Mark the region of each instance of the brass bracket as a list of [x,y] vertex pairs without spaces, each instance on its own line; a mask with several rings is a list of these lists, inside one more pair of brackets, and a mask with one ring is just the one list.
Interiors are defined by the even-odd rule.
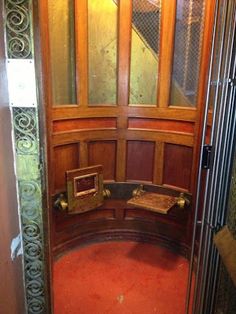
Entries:
[[190,201],[184,193],[180,193],[179,197],[177,199],[176,203],[179,207],[180,208],[182,209],[186,207],[184,206],[188,206],[190,205]]
[[143,185],[139,185],[137,188],[132,191],[132,195],[133,197],[140,196],[145,193],[145,190],[143,189]]
[[110,198],[111,198],[111,191],[108,189],[104,188],[103,191],[103,197],[107,199]]
[[60,210],[61,211],[66,211],[68,208],[68,203],[66,198],[64,194],[60,194],[59,196],[54,203],[54,207]]

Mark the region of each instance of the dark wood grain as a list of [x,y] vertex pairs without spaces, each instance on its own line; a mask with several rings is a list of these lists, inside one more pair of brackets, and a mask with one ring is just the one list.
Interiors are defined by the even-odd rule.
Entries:
[[169,144],[165,144],[164,161],[164,173],[163,180],[164,184],[172,186],[185,189],[189,192],[191,180],[192,158],[193,155],[192,148],[184,146]]
[[72,144],[68,145],[60,146],[54,148],[54,163],[53,163],[55,175],[54,189],[54,193],[60,190],[64,191],[66,188],[65,172],[68,170],[78,169],[79,165],[79,152],[78,145],[76,144]]
[[127,146],[127,161],[126,176],[127,180],[142,181],[152,182],[153,180],[154,157],[155,147],[155,142],[137,141],[128,141]]
[[114,141],[98,141],[96,142],[89,142],[88,146],[89,158],[89,164],[90,166],[95,165],[102,165],[103,167],[103,172],[104,180],[115,180],[116,158],[116,142]]

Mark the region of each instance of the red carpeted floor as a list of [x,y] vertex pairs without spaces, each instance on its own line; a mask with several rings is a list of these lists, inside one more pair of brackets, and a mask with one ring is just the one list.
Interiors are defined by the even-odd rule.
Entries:
[[188,272],[188,261],[180,256],[176,255],[167,249],[148,244],[144,244],[131,242],[107,242],[88,246],[68,253],[56,261],[54,267],[54,306],[55,314],[149,314],[153,313],[162,314],[184,314],[184,310],[187,278]]

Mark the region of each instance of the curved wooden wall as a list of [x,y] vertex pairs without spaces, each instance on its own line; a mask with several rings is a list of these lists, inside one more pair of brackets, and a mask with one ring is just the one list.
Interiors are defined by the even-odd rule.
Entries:
[[[160,61],[158,73],[159,81],[157,96],[157,106],[149,105],[128,105],[129,95],[130,48],[131,32],[131,1],[120,0],[118,31],[118,67],[117,71],[118,83],[117,105],[100,104],[93,106],[88,103],[88,58],[87,35],[87,0],[75,1],[76,53],[76,60],[77,94],[78,104],[57,105],[53,103],[48,25],[47,8],[47,0],[40,3],[41,38],[43,45],[43,66],[45,86],[45,103],[47,110],[49,163],[49,190],[51,196],[65,190],[65,171],[81,167],[98,164],[102,164],[104,168],[104,179],[108,182],[141,182],[163,186],[177,192],[182,191],[190,193],[194,196],[196,184],[196,173],[198,166],[201,127],[210,52],[214,5],[215,1],[206,0],[205,18],[197,103],[196,108],[184,107],[174,107],[169,105],[169,100],[173,58],[175,21],[176,15],[176,1],[162,1],[162,12],[160,48]],[[134,228],[135,232],[158,235],[154,225],[164,218],[141,210],[134,211],[123,208],[117,209],[113,203],[110,208],[99,209],[76,217],[53,212],[51,219],[52,225],[54,246],[61,247],[70,239],[76,238],[82,228],[87,232],[98,234],[104,230],[126,230],[131,228],[130,222],[136,214]],[[180,216],[182,221],[177,229],[170,216],[165,218],[163,237],[169,238],[170,242],[188,245],[191,237],[191,227],[194,208],[193,206],[184,217]],[[178,236],[178,230],[182,230]]]

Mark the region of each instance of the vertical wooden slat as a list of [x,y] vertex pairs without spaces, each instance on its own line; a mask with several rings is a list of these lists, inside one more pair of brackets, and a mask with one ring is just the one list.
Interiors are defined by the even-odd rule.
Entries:
[[88,4],[87,6],[88,0],[75,0],[75,23],[76,45],[76,74],[77,96],[77,101],[81,107],[87,107],[88,103]]
[[176,8],[177,0],[165,0],[162,1],[161,20],[161,31],[160,42],[159,65],[159,72],[158,95],[157,94],[158,101],[158,105],[163,108],[167,108],[169,104],[169,99],[171,82],[172,70],[173,57],[174,47],[174,40],[176,17]]
[[126,140],[122,139],[121,139],[117,141],[117,153],[116,172],[116,181],[120,182],[124,182],[126,178],[126,149],[127,151],[126,144]]
[[154,166],[154,172],[153,179],[153,183],[158,185],[162,185],[163,181],[163,177],[164,159],[164,143],[162,142],[156,142],[155,147]]
[[119,31],[118,58],[118,105],[123,106],[128,105],[129,93],[129,83],[130,61],[130,53],[131,31],[132,7],[132,0],[120,0],[119,11]]
[[[118,45],[118,106],[127,106],[129,99],[129,87],[130,65],[130,56],[131,38],[132,16],[132,0],[119,0],[119,15],[118,38],[119,36]],[[123,132],[127,127],[128,122],[126,113],[122,110],[122,114],[117,117],[117,127],[118,131],[117,152],[116,175],[116,181],[120,182],[124,182],[126,177],[126,140],[122,136]]]
[[80,167],[87,167],[88,165],[88,143],[83,141],[81,141],[79,145],[79,154],[80,158],[79,159],[80,163]]

